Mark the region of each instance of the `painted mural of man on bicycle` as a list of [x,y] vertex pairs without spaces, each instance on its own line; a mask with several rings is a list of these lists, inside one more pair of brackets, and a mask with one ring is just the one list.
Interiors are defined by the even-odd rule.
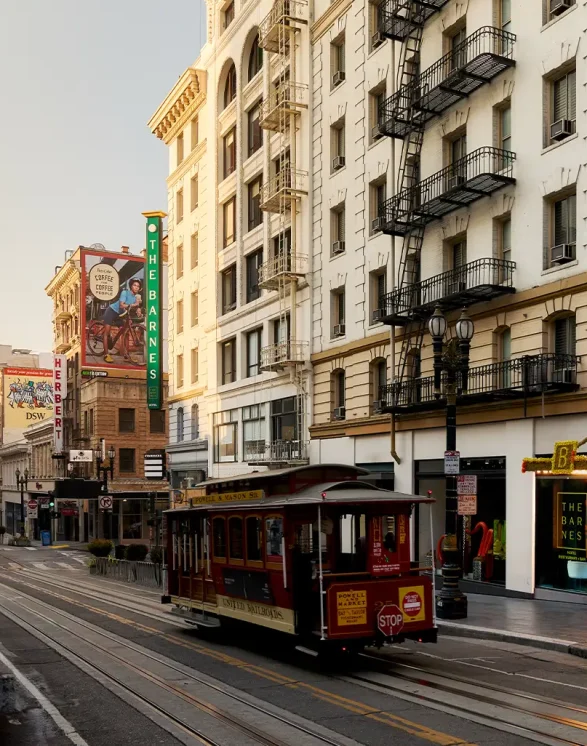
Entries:
[[82,254],[82,293],[85,300],[85,312],[84,325],[85,339],[82,364],[87,366],[141,369],[145,367],[145,258],[126,254],[85,250]]

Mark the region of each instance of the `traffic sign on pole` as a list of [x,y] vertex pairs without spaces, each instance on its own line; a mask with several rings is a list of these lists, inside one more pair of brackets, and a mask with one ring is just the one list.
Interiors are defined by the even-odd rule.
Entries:
[[403,629],[404,623],[403,613],[397,605],[393,604],[385,604],[379,611],[377,615],[377,626],[380,632],[386,637],[395,636]]
[[112,496],[101,496],[99,499],[99,505],[100,509],[104,510],[108,510],[112,509],[113,505],[113,500]]

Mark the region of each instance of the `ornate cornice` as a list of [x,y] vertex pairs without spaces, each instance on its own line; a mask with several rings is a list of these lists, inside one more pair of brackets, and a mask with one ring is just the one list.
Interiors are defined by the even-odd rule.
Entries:
[[78,262],[73,259],[69,259],[58,271],[54,276],[45,289],[46,294],[52,298],[57,290],[66,285],[73,279],[78,278],[80,274],[80,269],[78,265]]
[[194,115],[206,99],[206,71],[188,68],[179,79],[174,87],[149,121],[148,125],[152,132],[168,145],[178,133]]

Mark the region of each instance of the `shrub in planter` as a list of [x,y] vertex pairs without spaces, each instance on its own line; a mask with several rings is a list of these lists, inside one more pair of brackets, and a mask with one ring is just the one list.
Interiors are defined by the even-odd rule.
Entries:
[[0,543],[4,543],[4,536],[6,533],[6,527],[1,525],[0,526]]
[[88,551],[96,557],[105,557],[109,555],[111,551],[113,545],[110,540],[100,539],[95,539],[88,544]]
[[152,547],[150,551],[150,558],[152,563],[156,564],[161,565],[163,561],[163,551],[161,547]]
[[121,544],[119,544],[115,546],[114,555],[116,559],[125,559],[126,555],[127,545]]
[[147,554],[149,550],[147,545],[143,544],[132,544],[127,546],[125,556],[127,560],[132,561],[144,561]]

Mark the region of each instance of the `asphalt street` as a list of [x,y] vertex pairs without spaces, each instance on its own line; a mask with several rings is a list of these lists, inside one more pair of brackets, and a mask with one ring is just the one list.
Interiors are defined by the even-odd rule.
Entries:
[[[202,712],[201,697],[221,713],[240,713],[241,720],[263,724],[263,733],[280,732],[280,742],[301,745],[325,737],[329,743],[415,746],[425,744],[496,746],[529,746],[530,742],[587,744],[587,680],[585,660],[557,653],[501,643],[443,637],[438,645],[409,645],[377,652],[337,671],[324,671],[314,659],[304,656],[272,635],[237,627],[220,635],[202,635],[170,618],[158,603],[158,592],[90,577],[74,551],[68,555],[66,549],[9,552],[0,548],[0,650],[49,700],[88,746],[107,744],[155,744],[202,743],[160,714],[154,715],[145,701],[164,703],[165,712],[176,715],[187,728],[206,727],[205,737],[222,746],[259,742],[247,732]],[[23,694],[19,713],[0,717],[1,746],[39,746],[72,743],[32,696]],[[143,698],[134,701],[127,688]],[[276,712],[284,719],[275,727]]]

